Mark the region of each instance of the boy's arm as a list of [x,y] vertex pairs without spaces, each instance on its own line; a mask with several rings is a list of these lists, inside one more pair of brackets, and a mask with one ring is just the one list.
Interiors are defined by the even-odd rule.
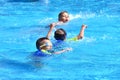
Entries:
[[57,24],[54,23],[50,24],[50,28],[48,32],[46,37],[49,38],[51,33],[53,29],[56,25]]
[[83,38],[84,36],[84,31],[86,27],[87,29],[87,25],[84,25],[84,23],[81,27],[80,32],[77,37],[78,40]]
[[50,28],[46,37],[49,38],[51,34],[51,33],[55,26],[60,25],[64,24],[63,23],[63,22],[58,21],[60,22],[55,22],[51,24],[50,23]]
[[80,33],[75,37],[67,39],[67,41],[76,41],[83,38],[84,36],[84,31],[86,27],[87,29],[87,26],[86,25],[82,25],[80,31]]

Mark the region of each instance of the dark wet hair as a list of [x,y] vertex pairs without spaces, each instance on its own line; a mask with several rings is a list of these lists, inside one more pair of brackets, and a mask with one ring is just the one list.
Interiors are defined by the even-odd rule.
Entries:
[[57,40],[65,40],[67,35],[66,31],[64,29],[60,28],[61,29],[57,29],[54,34],[54,38]]
[[40,43],[44,40],[50,40],[46,37],[41,37],[43,38],[39,38],[36,42],[36,47],[39,51],[41,45],[44,43]]

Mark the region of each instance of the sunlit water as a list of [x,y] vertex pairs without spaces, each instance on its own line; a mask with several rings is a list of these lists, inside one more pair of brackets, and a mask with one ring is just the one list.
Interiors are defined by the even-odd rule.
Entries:
[[[0,56],[0,79],[3,80],[48,80],[46,79],[53,80],[119,80],[120,78],[120,25],[119,27],[120,19],[120,0],[90,0],[92,1],[86,0],[73,0],[75,1],[67,0],[41,0],[37,1],[23,0],[11,0],[13,1],[5,0],[0,0]],[[54,56],[45,58],[41,61],[43,65],[37,67],[33,64],[29,64],[32,62],[28,58],[29,55],[36,50],[35,41],[40,37],[46,36],[48,30],[47,26],[51,23],[57,21],[58,13],[63,10],[69,11],[71,20],[68,23],[61,27],[67,30],[68,38],[76,36],[79,32],[81,25],[84,24],[88,25],[88,27],[85,31],[85,36],[82,40],[75,42],[69,42],[69,46],[73,48],[73,50],[69,52],[63,54],[55,55]],[[53,33],[50,40],[54,41]]]

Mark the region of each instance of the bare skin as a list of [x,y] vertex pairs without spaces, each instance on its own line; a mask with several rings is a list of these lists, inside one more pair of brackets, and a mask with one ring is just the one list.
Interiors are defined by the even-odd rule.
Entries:
[[[50,40],[42,40],[44,41],[40,42],[44,44],[40,46],[40,50],[51,50],[52,48],[52,44]],[[64,52],[72,50],[71,48],[66,48],[64,49],[53,53],[56,54],[60,54]]]
[[84,36],[84,31],[86,27],[87,29],[87,25],[84,25],[84,23],[81,27],[80,32],[77,37],[78,39],[78,40],[83,38]]
[[69,14],[66,12],[61,12],[61,15],[59,15],[58,22],[52,23],[50,24],[50,28],[48,32],[46,37],[49,38],[51,34],[53,29],[58,25],[61,25],[69,21]]

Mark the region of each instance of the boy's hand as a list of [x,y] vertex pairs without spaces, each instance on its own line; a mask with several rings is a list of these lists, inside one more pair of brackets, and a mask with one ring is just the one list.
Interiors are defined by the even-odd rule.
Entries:
[[83,24],[82,27],[83,28],[87,28],[87,25]]

